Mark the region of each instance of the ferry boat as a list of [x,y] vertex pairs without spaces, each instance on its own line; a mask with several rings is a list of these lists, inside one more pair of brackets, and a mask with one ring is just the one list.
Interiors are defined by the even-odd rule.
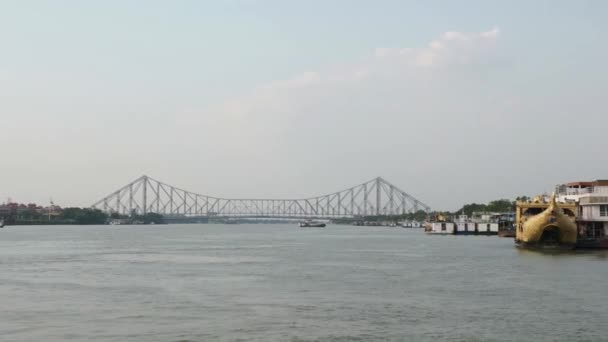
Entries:
[[398,225],[404,228],[422,228],[422,226],[420,222],[416,221],[402,221],[404,222],[399,222]]
[[557,193],[559,201],[570,202],[575,202],[577,206],[576,224],[577,228],[577,235],[576,248],[595,248],[608,249],[608,180],[598,180],[594,181],[581,181],[568,183],[557,186]]
[[471,221],[467,215],[462,214],[458,216],[458,217],[455,221],[455,227],[454,234],[457,235],[471,235],[476,233],[477,231],[476,223]]
[[515,238],[516,234],[515,225],[515,213],[513,212],[511,213],[505,213],[501,214],[498,220],[498,237],[506,237]]
[[429,223],[431,226],[424,230],[428,233],[431,234],[445,235],[454,234],[454,229],[455,225],[453,222],[443,221],[441,222],[433,222]]
[[456,221],[456,228],[455,235],[497,235],[499,226],[497,220],[493,218],[493,215],[486,213],[473,213],[473,217],[469,217],[463,214],[459,215]]
[[115,219],[110,219],[108,222],[109,225],[128,225],[132,223],[131,219],[125,218],[113,218]]
[[512,227],[499,227],[499,230],[497,235],[500,237],[511,238],[515,238],[516,234],[516,230]]
[[491,219],[490,215],[483,215],[477,218],[471,218],[466,215],[462,214],[452,221],[447,220],[444,216],[440,215],[437,216],[437,220],[433,222],[429,222],[425,228],[425,232],[432,234],[440,234],[444,235],[448,234],[459,235],[498,235],[498,223]]
[[425,228],[425,232],[431,234],[446,235],[454,233],[454,223],[448,221],[446,217],[441,214],[437,214],[429,220],[431,221],[426,222],[424,226]]
[[555,193],[553,193],[548,201],[543,196],[539,196],[530,201],[520,201],[516,202],[516,235],[515,240],[517,246],[522,248],[543,249],[573,249],[577,241],[577,230],[575,222],[576,214],[576,204],[573,202],[563,202],[557,203]]
[[321,228],[326,227],[326,224],[322,222],[316,222],[308,220],[299,223],[299,227],[303,228],[307,227],[306,228],[310,227],[313,228]]

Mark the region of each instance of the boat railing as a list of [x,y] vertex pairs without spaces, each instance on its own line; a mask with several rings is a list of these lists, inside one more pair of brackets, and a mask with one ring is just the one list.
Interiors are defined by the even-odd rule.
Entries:
[[579,188],[568,188],[559,192],[562,195],[574,195],[595,194],[608,194],[608,187],[606,186],[594,186],[596,187],[591,186],[593,187]]

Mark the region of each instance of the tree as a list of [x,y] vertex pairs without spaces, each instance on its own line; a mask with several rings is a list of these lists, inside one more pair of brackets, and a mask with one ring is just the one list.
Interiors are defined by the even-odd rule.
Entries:
[[[475,212],[512,212],[514,209],[514,202],[510,200],[506,199],[500,199],[491,201],[487,204],[481,204],[473,203],[464,205],[457,213],[462,213],[463,211],[465,215],[471,216]],[[517,200],[519,200],[522,198],[528,198],[524,196],[522,197],[518,197]]]
[[147,224],[153,223],[154,224],[163,224],[165,223],[163,215],[156,213],[146,213],[143,218],[144,223]]
[[425,220],[427,216],[427,214],[426,212],[422,210],[419,210],[412,214],[411,218],[419,222],[421,222]]
[[483,204],[471,203],[472,204],[467,204],[462,207],[458,212],[460,213],[464,212],[464,214],[470,216],[475,212],[483,212],[488,211],[488,209],[487,205]]
[[498,199],[500,200],[495,200],[490,202],[487,206],[487,211],[492,212],[509,212],[513,210],[513,203],[511,200],[505,199]]
[[94,224],[105,224],[109,216],[98,209],[84,208],[79,208],[75,207],[73,208],[65,208],[63,211],[63,215],[64,219],[72,221],[77,224],[85,225]]

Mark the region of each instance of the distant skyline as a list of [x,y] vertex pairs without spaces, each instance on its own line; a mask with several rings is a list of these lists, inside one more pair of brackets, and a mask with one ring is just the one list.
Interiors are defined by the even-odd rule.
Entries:
[[143,174],[194,192],[230,198],[300,198],[334,192],[380,176],[437,210],[455,210],[468,203],[550,192],[557,183],[608,178],[607,138],[608,48],[605,43],[608,3],[601,1],[319,1],[295,2],[277,1],[25,1],[0,2],[0,114],[2,155],[0,173],[0,201],[48,203],[50,198],[64,206],[87,206]]

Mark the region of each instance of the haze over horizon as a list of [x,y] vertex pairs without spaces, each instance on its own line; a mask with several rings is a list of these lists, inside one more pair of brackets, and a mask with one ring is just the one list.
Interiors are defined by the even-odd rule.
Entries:
[[464,204],[548,192],[558,183],[608,178],[606,85],[608,48],[604,43],[608,3],[601,1],[422,2],[404,1],[331,1],[287,2],[274,0],[209,2],[121,1],[20,1],[0,3],[0,81],[3,154],[0,171],[0,203],[8,199],[45,204],[51,199],[63,206],[87,206],[143,174],[197,193],[233,198],[298,198],[334,192],[380,176],[437,210],[456,210]]

